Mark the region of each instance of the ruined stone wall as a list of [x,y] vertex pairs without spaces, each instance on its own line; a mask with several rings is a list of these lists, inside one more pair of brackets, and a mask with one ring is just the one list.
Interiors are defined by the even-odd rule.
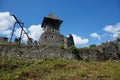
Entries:
[[18,57],[16,58],[20,58],[35,59],[39,59],[50,58],[54,58],[69,59],[76,59],[74,54],[68,50],[62,49],[57,47],[51,46],[29,46],[25,45],[19,46],[13,45],[9,46],[11,45],[0,45],[0,56],[6,56],[14,58]]
[[94,48],[83,48],[79,50],[79,56],[83,59],[90,61],[95,61],[110,60],[120,60],[120,42],[108,42],[110,43],[106,43],[108,44],[104,46],[105,45],[98,46]]
[[54,46],[41,45],[39,46],[33,45],[35,46],[31,45],[21,45],[11,44],[13,45],[0,44],[0,56],[6,56],[14,58],[18,57],[19,58],[36,59],[53,58],[70,59],[86,60],[89,61],[95,61],[112,60],[120,60],[120,42],[111,42],[109,43],[105,46],[98,46],[94,48],[80,48],[82,49],[73,48],[67,49],[61,48]]
[[73,37],[72,35],[69,35],[69,37],[64,37],[64,46],[66,49],[72,46],[74,46],[74,42]]
[[0,44],[3,44],[8,43],[8,38],[6,37],[0,37]]

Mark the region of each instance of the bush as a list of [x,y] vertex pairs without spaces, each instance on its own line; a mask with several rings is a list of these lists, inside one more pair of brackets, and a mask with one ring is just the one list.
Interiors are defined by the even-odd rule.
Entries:
[[116,38],[118,39],[115,41],[120,42],[120,38]]
[[89,46],[91,48],[95,48],[96,46],[97,45],[93,44]]
[[64,49],[64,43],[63,45],[62,43],[58,45],[59,48]]

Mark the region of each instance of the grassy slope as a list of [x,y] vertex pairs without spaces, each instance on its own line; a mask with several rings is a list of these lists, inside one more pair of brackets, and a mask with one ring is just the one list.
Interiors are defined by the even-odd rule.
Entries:
[[73,60],[69,60],[55,59],[51,59],[37,60],[13,59],[2,57],[0,57],[0,80],[120,80],[120,62],[114,61],[95,62],[89,62]]

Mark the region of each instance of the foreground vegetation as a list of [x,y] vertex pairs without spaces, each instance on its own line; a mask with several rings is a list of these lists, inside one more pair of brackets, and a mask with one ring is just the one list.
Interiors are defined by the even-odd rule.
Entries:
[[118,61],[112,61],[94,62],[89,62],[83,61],[71,60],[53,59],[49,59],[35,60],[21,59],[15,58],[17,59],[12,59],[4,57],[0,57],[0,80],[120,80],[120,62]]

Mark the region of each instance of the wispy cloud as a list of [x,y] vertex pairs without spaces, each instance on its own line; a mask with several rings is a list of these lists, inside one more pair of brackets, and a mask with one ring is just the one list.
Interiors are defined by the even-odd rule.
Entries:
[[[0,34],[2,35],[6,35],[4,36],[10,37],[11,35],[12,30],[9,28],[12,28],[14,23],[15,23],[15,20],[13,16],[11,16],[9,12],[0,12]],[[40,37],[43,32],[43,29],[42,29],[40,24],[36,25],[31,25],[30,27],[26,28],[24,28],[24,29],[33,40],[37,40],[38,41]],[[22,28],[15,28],[14,37],[20,37],[21,29]],[[24,35],[22,35],[24,41],[27,41],[27,37],[24,33]]]
[[116,38],[120,38],[120,32],[117,32],[112,35],[112,36]]
[[101,35],[101,37],[105,37],[109,35],[108,33],[103,33],[105,34]]
[[33,25],[28,28],[29,34],[32,39],[33,37],[33,39],[38,41],[42,33],[44,32],[42,26],[41,28],[41,24],[37,24],[39,25]]
[[[19,37],[20,37],[21,32],[21,28],[15,28],[14,36],[18,38]],[[27,41],[27,37],[24,33],[23,31],[22,34],[23,32],[22,36],[22,40],[26,42]],[[26,28],[22,28],[27,32],[28,32]]]
[[112,34],[112,36],[116,38],[120,36],[120,23],[115,24],[117,25],[109,25],[104,27],[103,30]]
[[75,46],[78,46],[86,44],[89,42],[89,39],[84,39],[81,37],[74,34],[72,34],[74,40]]
[[99,35],[96,33],[91,33],[90,36],[94,38],[96,38],[100,40],[101,39],[100,35]]
[[11,35],[12,30],[6,29],[8,30],[4,30],[0,32],[0,34],[6,35],[8,37],[12,36]]
[[9,30],[10,26],[11,28],[12,26],[15,22],[15,20],[12,15],[11,17],[9,12],[0,12],[0,34],[7,35],[8,35],[13,31]]
[[[33,25],[27,28],[24,28],[24,30],[28,33],[29,37],[33,39],[33,40],[37,40],[38,41],[42,33],[44,32],[40,24],[36,25]],[[16,37],[20,37],[21,29],[22,28],[16,28],[15,31],[15,35]],[[25,33],[24,35],[22,35],[24,41],[26,42],[28,38],[27,37]],[[24,32],[23,31],[23,33],[24,33]]]

